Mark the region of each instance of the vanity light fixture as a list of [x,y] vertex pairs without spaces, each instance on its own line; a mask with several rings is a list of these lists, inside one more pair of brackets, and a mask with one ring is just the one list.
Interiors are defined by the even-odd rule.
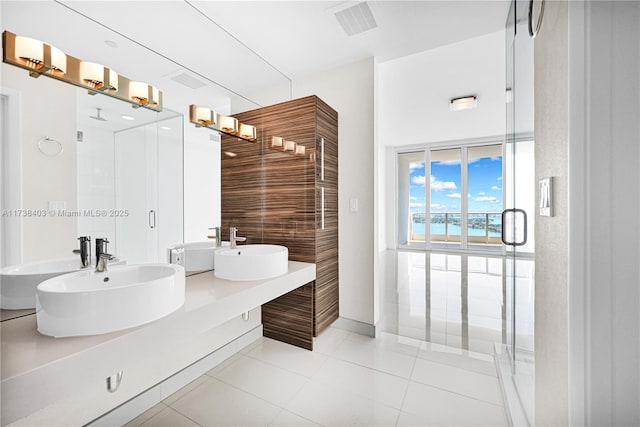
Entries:
[[190,121],[198,126],[199,125],[206,126],[217,125],[217,113],[213,110],[201,107],[194,105],[190,105]]
[[219,115],[219,127],[222,132],[229,134],[236,134],[238,131],[238,120],[232,117]]
[[205,127],[211,129],[252,142],[257,141],[257,131],[255,127],[247,124],[239,123],[237,119],[233,117],[221,115],[210,109],[192,104],[189,109],[189,121],[197,127]]
[[306,147],[302,145],[296,145],[295,150],[295,155],[305,155],[306,151]]
[[273,136],[272,139],[271,147],[276,148],[282,148],[284,144],[284,138],[282,137]]
[[473,109],[477,107],[477,98],[474,94],[469,96],[455,98],[450,100],[450,111],[458,111],[470,109]]
[[160,103],[160,93],[157,88],[154,87],[145,83],[132,81],[129,84],[129,99],[136,105],[144,106],[157,107]]
[[141,106],[156,111],[162,111],[162,92],[150,85],[144,83],[134,82],[103,65],[87,62],[67,54],[51,45],[38,40],[17,35],[5,30],[2,35],[3,55],[3,62],[15,66],[26,69],[31,77],[38,77],[44,75],[88,90],[90,94],[101,93],[130,103],[137,107]]
[[246,139],[251,141],[255,141],[257,136],[257,132],[255,126],[240,123],[239,125],[239,129],[238,133],[241,138]]
[[[118,90],[118,74],[114,71],[97,63],[85,62],[84,61],[80,63],[80,78],[86,85],[96,90],[114,92]],[[95,94],[95,91],[90,93]]]
[[67,65],[67,59],[65,54],[58,49],[35,39],[19,36],[15,36],[15,42],[14,46],[15,56],[22,65],[29,70],[32,77],[37,77],[42,73],[48,73],[62,76],[66,73]]

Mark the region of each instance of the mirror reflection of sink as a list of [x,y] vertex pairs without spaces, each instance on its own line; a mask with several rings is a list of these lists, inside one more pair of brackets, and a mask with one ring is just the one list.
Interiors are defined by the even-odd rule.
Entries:
[[185,300],[185,272],[183,266],[164,264],[142,264],[115,267],[105,272],[81,271],[52,278],[38,285],[36,295],[36,315],[38,332],[45,335],[60,337],[102,334],[137,326],[162,318],[181,307]]
[[[207,241],[180,243],[168,246],[167,262],[184,266],[187,273],[213,270],[215,267],[215,259],[214,254],[217,249],[215,240],[209,240]],[[229,247],[229,242],[222,242],[222,247]]]
[[[38,284],[48,279],[64,274],[80,270],[80,260],[78,255],[74,257],[30,262],[6,267],[0,270],[0,308],[12,310],[35,308],[36,300],[36,288]],[[123,265],[127,263],[126,259],[117,256],[108,262],[108,266]],[[92,258],[89,269],[95,268],[96,263],[94,258]]]
[[235,281],[240,281],[263,280],[278,276],[287,273],[288,269],[288,250],[285,246],[256,244],[254,245],[241,245],[234,249],[228,248],[218,249],[215,253],[215,267],[214,275],[218,278]]

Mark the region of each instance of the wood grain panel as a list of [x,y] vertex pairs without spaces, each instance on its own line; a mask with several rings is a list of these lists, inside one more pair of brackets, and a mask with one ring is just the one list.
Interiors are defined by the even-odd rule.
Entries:
[[[297,290],[263,306],[263,323],[266,336],[307,348],[312,349],[312,338],[338,318],[338,116],[336,111],[314,95],[234,115],[239,121],[256,126],[258,131],[257,143],[248,143],[229,136],[222,136],[222,214],[223,238],[228,239],[228,230],[231,225],[239,227],[239,235],[247,237],[249,243],[281,244],[289,248],[289,260],[317,263],[317,280],[302,291]],[[305,156],[298,156],[270,146],[274,135],[305,147]],[[321,137],[325,140],[324,150],[325,180],[320,182],[320,157],[319,152]],[[319,224],[321,212],[320,188],[325,188],[325,229],[321,230]],[[225,152],[238,154],[232,158]]]
[[288,293],[262,306],[263,336],[281,341],[313,351],[313,282]]

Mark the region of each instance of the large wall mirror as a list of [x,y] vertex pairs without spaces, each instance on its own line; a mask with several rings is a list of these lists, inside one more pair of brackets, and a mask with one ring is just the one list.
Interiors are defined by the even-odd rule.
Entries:
[[[220,225],[220,136],[215,132],[185,124],[189,104],[211,107],[223,114],[260,107],[290,97],[291,81],[213,22],[223,5],[201,1],[196,8],[185,2],[118,2],[117,13],[103,13],[113,8],[113,1],[0,1],[0,21],[3,30],[42,41],[82,60],[102,64],[133,80],[151,84],[163,92],[163,112],[132,108],[130,104],[102,95],[89,95],[86,90],[43,76],[33,79],[25,70],[3,63],[0,72],[0,134],[2,145],[0,162],[2,223],[0,227],[0,265],[5,266],[34,261],[71,257],[79,236],[109,239],[109,253],[126,258],[129,263],[166,261],[166,246],[174,243],[206,240],[209,227]],[[188,48],[195,40],[216,40],[216,54],[222,61]],[[139,24],[139,16],[148,16],[151,10],[158,21],[167,23],[152,31]],[[183,29],[171,24],[178,19],[191,24]]]
[[109,251],[132,262],[163,262],[167,245],[183,240],[183,115],[166,108],[161,113],[141,108],[134,109],[129,104],[110,97],[89,94],[85,90],[41,77],[33,80],[26,72],[3,64],[2,73],[2,231],[2,266],[24,262],[72,256],[79,236],[109,239]]

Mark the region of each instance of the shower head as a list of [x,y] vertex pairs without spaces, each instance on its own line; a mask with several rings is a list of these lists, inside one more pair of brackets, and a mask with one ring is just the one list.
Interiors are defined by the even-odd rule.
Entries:
[[101,108],[96,108],[97,112],[96,116],[91,116],[89,117],[95,120],[102,121],[107,121],[107,119],[106,119],[101,116]]

